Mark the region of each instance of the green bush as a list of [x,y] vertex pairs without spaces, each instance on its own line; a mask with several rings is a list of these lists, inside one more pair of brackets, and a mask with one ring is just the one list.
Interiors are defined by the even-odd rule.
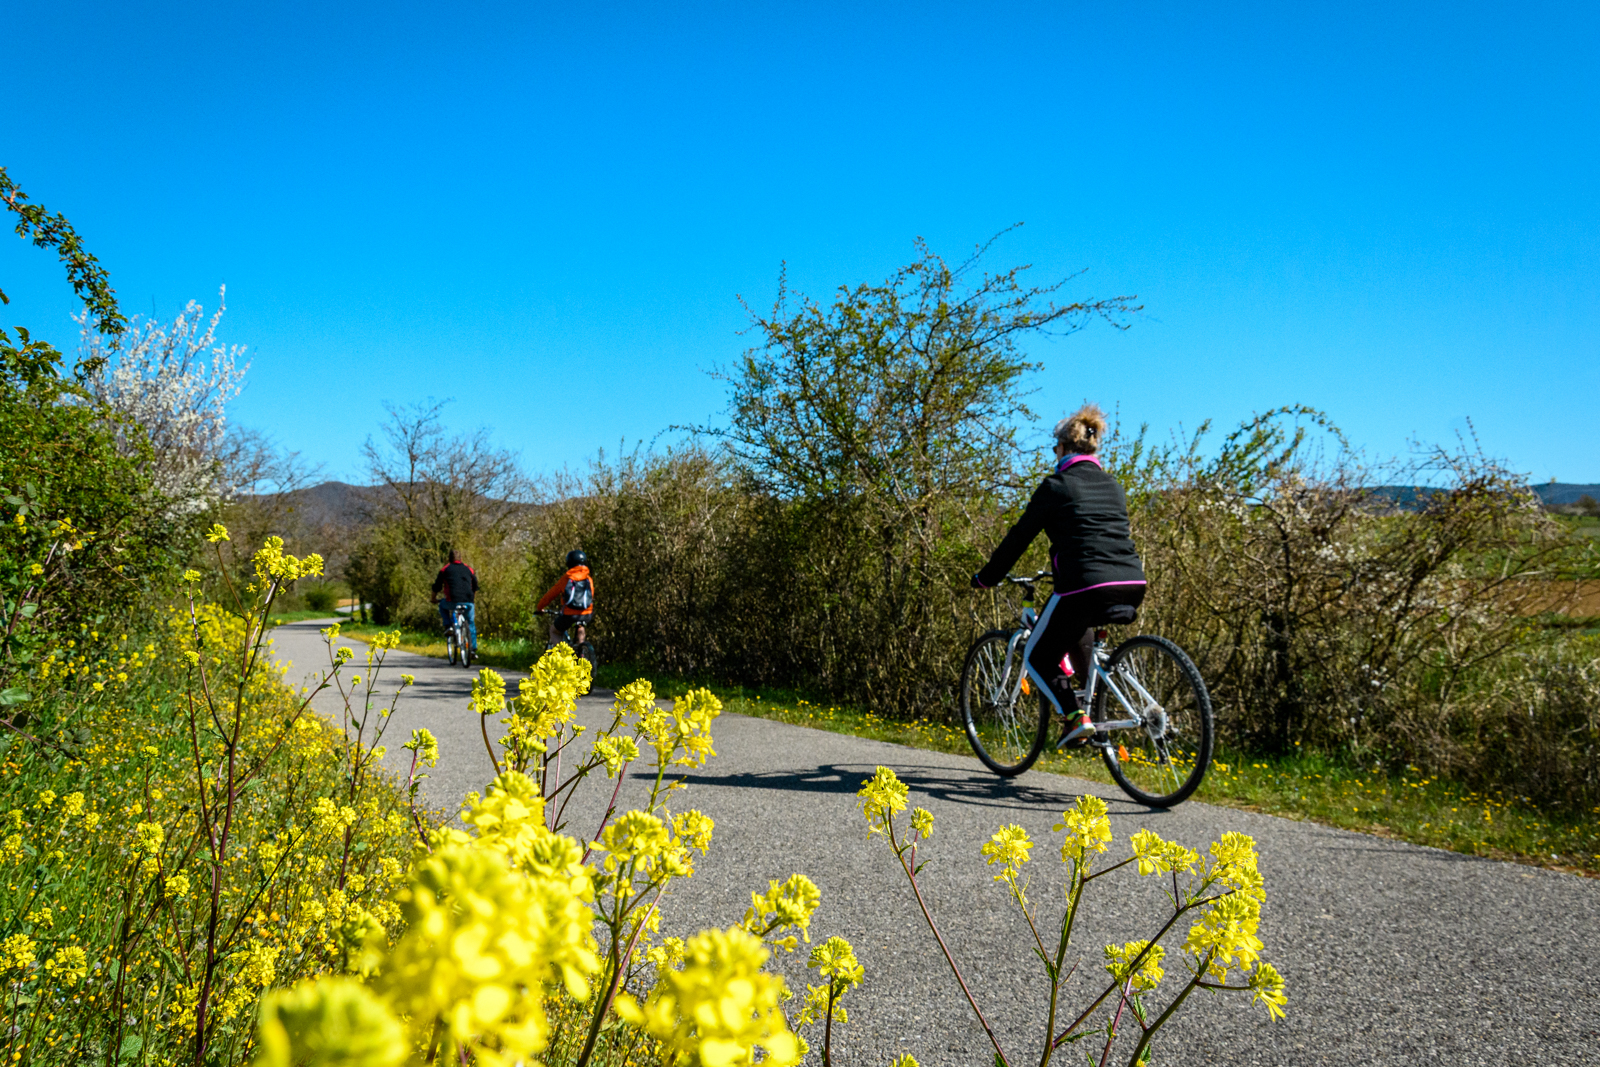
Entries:
[[328,585],[317,585],[305,589],[302,593],[302,599],[307,609],[317,611],[330,611],[335,608],[340,597],[338,588]]

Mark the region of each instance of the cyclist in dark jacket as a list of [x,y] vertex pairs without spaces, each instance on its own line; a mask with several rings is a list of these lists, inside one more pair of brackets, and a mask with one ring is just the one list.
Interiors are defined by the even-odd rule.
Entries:
[[[1093,627],[1118,610],[1130,622],[1146,591],[1146,577],[1131,538],[1125,495],[1114,477],[1104,471],[1096,457],[1107,424],[1098,406],[1088,404],[1056,427],[1056,469],[1036,490],[1025,511],[971,583],[985,589],[999,583],[1042,529],[1050,540],[1054,591],[1041,613],[1024,650],[1027,672],[1070,726],[1062,740],[1080,745],[1095,733],[1087,710],[1079,707],[1072,679],[1087,680],[1093,648]],[[1070,658],[1072,674],[1062,669],[1063,656]]]
[[446,632],[453,626],[453,614],[457,605],[464,606],[468,625],[470,649],[476,655],[475,597],[479,584],[473,569],[462,561],[457,550],[452,549],[449,554],[450,562],[440,569],[432,585],[433,600],[438,603],[442,622]]

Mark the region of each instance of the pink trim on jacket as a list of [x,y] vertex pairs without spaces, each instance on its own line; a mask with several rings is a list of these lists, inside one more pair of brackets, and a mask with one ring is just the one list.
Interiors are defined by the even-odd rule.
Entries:
[[1103,466],[1095,456],[1088,454],[1075,454],[1063,458],[1058,464],[1057,473],[1064,471],[1075,463],[1086,461],[1093,463],[1103,470]]
[[1068,596],[1105,587],[1138,585],[1142,586],[1148,584],[1146,580],[1121,580],[1100,583],[1079,589],[1063,593],[1059,592],[1052,594],[1056,596]]

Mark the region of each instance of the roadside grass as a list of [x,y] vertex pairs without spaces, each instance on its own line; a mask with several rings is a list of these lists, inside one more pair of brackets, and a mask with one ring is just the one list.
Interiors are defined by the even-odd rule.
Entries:
[[[1360,766],[1348,758],[1313,752],[1279,757],[1256,756],[1219,745],[1213,764],[1195,798],[1208,803],[1297,819],[1453,851],[1600,878],[1600,808],[1584,814],[1541,812],[1517,796],[1479,793],[1408,767],[1397,773],[1378,766]],[[627,664],[605,664],[599,668],[595,685],[613,689],[641,677],[650,680],[659,696],[671,699],[701,685],[716,694],[730,712],[947,753],[970,754],[964,731],[950,721],[889,719],[859,706],[814,699],[793,690],[655,675]],[[545,649],[527,640],[480,637],[480,665],[526,671]],[[1113,783],[1098,754],[1047,751],[1035,768],[1107,784]],[[402,634],[401,649],[442,658],[446,650],[441,636],[409,632]],[[385,628],[370,624],[344,625],[342,632],[358,639]]]

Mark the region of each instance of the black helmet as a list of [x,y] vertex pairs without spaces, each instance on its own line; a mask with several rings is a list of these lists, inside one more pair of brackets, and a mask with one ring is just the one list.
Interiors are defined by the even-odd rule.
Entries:
[[580,549],[575,549],[567,554],[566,559],[566,565],[569,569],[575,567],[588,565],[588,558],[585,552]]

